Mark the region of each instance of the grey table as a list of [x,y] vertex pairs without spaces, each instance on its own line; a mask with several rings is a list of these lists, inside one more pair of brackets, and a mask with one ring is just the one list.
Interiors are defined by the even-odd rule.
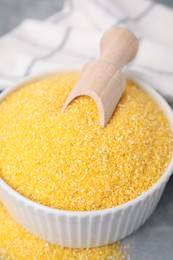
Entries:
[[[124,243],[130,242],[131,246],[130,253],[132,260],[173,260],[173,176],[169,182],[167,186],[163,196],[157,208],[151,218],[136,232],[130,237],[124,240],[123,244]],[[51,5],[49,0],[0,0],[0,36],[6,33],[15,27],[24,19],[29,18],[44,19],[54,13],[61,9],[63,4],[63,0],[51,0]],[[173,0],[157,0],[157,2],[160,2],[172,8],[173,8]]]
[[137,231],[133,235],[128,238],[124,240],[124,243],[131,242],[131,249],[129,250],[130,254],[132,260],[173,260],[173,175],[169,181],[163,196],[160,202],[155,211],[149,220]]

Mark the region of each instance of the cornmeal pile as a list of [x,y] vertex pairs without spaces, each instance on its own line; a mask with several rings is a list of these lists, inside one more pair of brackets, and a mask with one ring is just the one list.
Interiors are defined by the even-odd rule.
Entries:
[[2,256],[2,260],[64,260],[125,260],[123,259],[131,260],[128,252],[129,244],[123,246],[119,243],[112,244],[107,246],[103,246],[98,248],[86,249],[75,249],[63,248],[43,241],[28,233],[15,223],[7,213],[0,203],[0,259]]
[[27,85],[9,96],[0,106],[0,176],[4,181],[21,194],[34,201],[55,208],[76,211],[83,211],[103,209],[119,205],[135,198],[150,188],[161,177],[169,162],[172,151],[172,135],[166,118],[154,102],[132,82],[128,82],[123,95],[109,123],[104,129],[100,127],[97,107],[92,99],[86,96],[82,96],[74,100],[67,108],[65,112],[61,113],[62,106],[66,99],[78,76],[76,73],[53,76]]

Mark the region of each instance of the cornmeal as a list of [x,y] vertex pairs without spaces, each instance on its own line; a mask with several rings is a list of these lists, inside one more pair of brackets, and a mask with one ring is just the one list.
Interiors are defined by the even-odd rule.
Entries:
[[7,97],[0,105],[0,177],[15,190],[26,197],[41,204],[55,208],[76,211],[84,211],[110,208],[127,202],[139,196],[157,182],[168,165],[172,152],[172,134],[167,119],[150,97],[146,94],[133,83],[128,82],[122,97],[108,125],[104,128],[100,128],[98,110],[93,100],[86,96],[77,97],[62,114],[61,109],[78,76],[76,73],[58,75],[31,83]]

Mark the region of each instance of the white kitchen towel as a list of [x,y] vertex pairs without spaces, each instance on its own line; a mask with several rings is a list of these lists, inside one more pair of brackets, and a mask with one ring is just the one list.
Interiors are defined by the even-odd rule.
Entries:
[[173,101],[173,10],[159,4],[156,4],[148,0],[82,0],[66,0],[61,11],[55,14],[45,21],[27,20],[25,21],[10,33],[4,36],[0,40],[0,89],[4,89],[26,76],[47,70],[65,68],[81,68],[84,63],[89,60],[98,57],[99,53],[99,43],[101,36],[105,30],[112,26],[121,25],[128,27],[137,35],[140,45],[138,54],[134,61],[126,68],[133,72],[138,78],[146,82],[157,90],[170,101]]

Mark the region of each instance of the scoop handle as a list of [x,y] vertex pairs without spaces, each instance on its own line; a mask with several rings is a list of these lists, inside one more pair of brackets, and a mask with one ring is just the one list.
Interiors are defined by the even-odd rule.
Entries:
[[116,67],[118,69],[120,69],[130,62],[135,56],[137,52],[138,48],[138,43],[137,39],[133,33],[129,30],[125,28],[121,27],[116,27],[118,28],[112,28],[105,32],[101,40],[100,46],[101,52],[101,54],[99,60],[101,60]]

